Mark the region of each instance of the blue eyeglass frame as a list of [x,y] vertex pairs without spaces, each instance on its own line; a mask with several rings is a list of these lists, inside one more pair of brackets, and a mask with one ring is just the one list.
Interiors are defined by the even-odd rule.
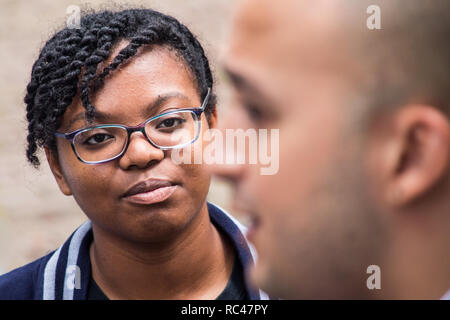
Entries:
[[[201,114],[204,112],[210,97],[211,88],[209,88],[201,106],[197,108],[186,108],[174,110],[165,113],[159,114],[146,120],[137,126],[129,126],[118,124],[99,125],[81,129],[68,133],[53,132],[55,136],[70,140],[72,149],[78,160],[86,164],[100,164],[114,160],[122,156],[126,151],[129,145],[131,134],[137,131],[141,132],[150,144],[158,149],[165,150],[182,148],[193,143],[198,139],[201,128]],[[180,112],[185,112],[187,111],[194,113],[197,117],[199,124],[196,135],[192,141],[179,145],[167,147],[159,146],[150,140],[145,131],[146,124],[154,120],[167,115]],[[127,141],[122,151],[117,155],[109,159],[98,161],[84,161],[78,154],[75,147],[74,142],[75,137],[80,133],[90,130],[100,128],[112,128],[110,127],[121,128],[127,131]]]

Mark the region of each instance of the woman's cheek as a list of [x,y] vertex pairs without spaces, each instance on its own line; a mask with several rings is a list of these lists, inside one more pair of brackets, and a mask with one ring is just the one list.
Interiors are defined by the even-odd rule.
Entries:
[[110,189],[112,185],[111,180],[112,175],[108,170],[109,174],[100,165],[96,168],[89,166],[91,168],[84,168],[76,173],[73,173],[71,187],[75,199],[82,209],[86,209],[86,213],[99,208],[106,209],[107,205],[113,203],[112,199],[107,199],[114,194]]

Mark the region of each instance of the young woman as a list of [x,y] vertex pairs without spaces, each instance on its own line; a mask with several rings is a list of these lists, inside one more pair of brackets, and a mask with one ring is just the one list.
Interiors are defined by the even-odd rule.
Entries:
[[252,253],[244,235],[246,229],[221,209],[206,201],[211,178],[201,164],[177,163],[171,159],[172,153],[200,148],[198,136],[216,123],[215,100],[212,77],[208,61],[200,44],[189,30],[172,17],[150,10],[135,9],[116,12],[108,11],[84,14],[79,28],[66,28],[56,33],[45,45],[33,66],[25,100],[27,107],[28,139],[27,158],[33,165],[38,166],[37,149],[42,147],[60,190],[66,195],[72,195],[88,218],[59,249],[27,265],[0,277],[0,299],[266,299],[266,294],[248,285],[244,269],[253,262]]

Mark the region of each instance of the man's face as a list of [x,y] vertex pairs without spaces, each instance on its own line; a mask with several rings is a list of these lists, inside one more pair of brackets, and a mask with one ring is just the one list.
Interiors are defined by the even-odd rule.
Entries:
[[367,267],[371,264],[368,257],[377,237],[369,235],[375,232],[377,221],[372,221],[369,196],[363,191],[365,186],[364,155],[362,146],[363,132],[353,123],[358,121],[357,108],[352,98],[351,65],[339,45],[339,38],[332,5],[305,6],[304,10],[293,8],[301,3],[265,1],[246,1],[239,9],[234,25],[225,65],[234,87],[234,97],[228,120],[221,122],[224,128],[256,128],[279,129],[279,172],[273,175],[261,175],[258,166],[253,165],[218,167],[216,173],[230,179],[236,187],[236,205],[250,214],[254,224],[249,236],[258,251],[258,263],[251,273],[255,283],[270,294],[283,298],[330,298],[359,296],[366,289]]

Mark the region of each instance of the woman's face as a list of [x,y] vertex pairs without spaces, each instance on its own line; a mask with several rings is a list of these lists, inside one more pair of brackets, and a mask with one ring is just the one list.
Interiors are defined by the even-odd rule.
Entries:
[[[168,239],[184,228],[196,215],[204,205],[210,182],[210,176],[201,164],[175,164],[171,158],[172,151],[163,151],[152,146],[140,132],[136,132],[131,135],[127,151],[120,158],[101,164],[92,165],[83,163],[77,159],[68,140],[57,138],[57,159],[46,150],[50,166],[62,192],[68,195],[72,195],[85,213],[98,227],[131,240],[138,241],[155,242]],[[109,118],[98,124],[120,124],[135,126],[155,115],[170,109],[200,107],[202,102],[198,94],[193,76],[184,63],[175,53],[161,46],[144,47],[124,66],[119,67],[91,99],[97,111],[109,114]],[[162,180],[171,184],[173,193],[164,201],[151,204],[144,204],[131,201],[123,195],[131,188],[139,182],[150,179]],[[63,115],[62,124],[58,131],[66,133],[88,126],[84,119],[76,116],[85,112],[78,96]],[[202,131],[208,129],[208,124],[203,113],[201,119]],[[127,43],[121,43],[113,53],[108,63]],[[198,139],[190,148],[197,149],[203,147]],[[216,119],[213,113],[210,124],[214,125]]]

